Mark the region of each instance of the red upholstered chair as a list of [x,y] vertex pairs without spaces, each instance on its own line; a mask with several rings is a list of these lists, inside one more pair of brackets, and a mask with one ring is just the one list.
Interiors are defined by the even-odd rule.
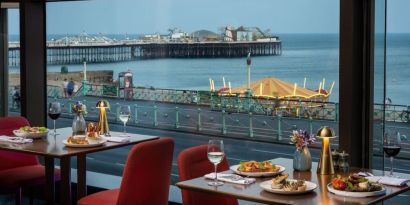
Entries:
[[[203,176],[209,173],[214,172],[214,165],[210,163],[207,157],[207,145],[199,145],[201,146],[192,147],[184,150],[179,154],[178,159],[178,163],[179,175],[180,181],[184,181]],[[209,205],[213,204],[218,205],[238,205],[237,199],[232,198],[224,197],[211,194],[196,192],[192,191],[182,190],[182,195],[183,205]],[[222,162],[217,166],[218,172],[224,171],[229,169],[229,165],[225,157]]]
[[[45,184],[45,168],[40,164],[36,155],[25,154],[21,153],[6,151],[0,151],[0,189],[4,192],[16,191],[16,204],[21,204],[22,187],[36,185]],[[25,118],[21,117],[5,117],[0,119],[0,135],[4,135],[11,136],[13,135],[12,131],[21,127],[25,126],[29,126],[29,122]],[[56,171],[55,175],[55,179],[59,180],[60,176],[59,171]]]
[[170,179],[173,155],[174,143],[173,139],[169,138],[160,138],[162,139],[148,141],[135,145],[130,152],[126,164],[120,188],[116,189],[99,192],[85,197],[78,201],[78,205],[161,205],[167,205],[170,183]]

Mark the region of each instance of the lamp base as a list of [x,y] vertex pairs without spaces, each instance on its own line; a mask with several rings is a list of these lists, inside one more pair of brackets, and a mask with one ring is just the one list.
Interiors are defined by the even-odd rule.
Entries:
[[329,138],[323,137],[322,147],[320,160],[318,164],[317,173],[323,175],[332,175],[335,173],[334,170],[333,162],[331,154],[330,147]]
[[98,130],[100,135],[109,135],[109,129],[108,122],[106,114],[106,112],[105,108],[101,108],[99,118],[98,126]]

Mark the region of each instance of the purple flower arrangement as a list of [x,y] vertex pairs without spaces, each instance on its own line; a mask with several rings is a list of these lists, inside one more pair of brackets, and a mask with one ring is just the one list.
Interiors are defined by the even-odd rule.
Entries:
[[72,105],[72,110],[75,114],[80,115],[80,114],[84,115],[88,114],[87,113],[86,105],[81,102],[82,101],[78,101]]
[[306,130],[302,130],[302,129],[298,131],[296,130],[294,130],[291,137],[291,141],[294,145],[295,144],[297,150],[300,151],[306,146],[315,142],[316,140],[315,135],[311,134],[308,134]]

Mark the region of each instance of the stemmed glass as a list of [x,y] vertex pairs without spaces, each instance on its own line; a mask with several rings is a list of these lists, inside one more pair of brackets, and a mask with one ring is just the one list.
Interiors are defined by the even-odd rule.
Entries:
[[208,147],[208,158],[210,162],[214,164],[215,172],[215,178],[213,182],[208,182],[208,185],[213,186],[220,186],[224,184],[223,182],[217,180],[217,166],[223,159],[225,154],[224,153],[224,148],[223,141],[221,140],[209,140]]
[[401,147],[400,148],[401,141],[400,134],[397,132],[394,133],[394,134],[390,132],[385,132],[384,137],[384,144],[383,149],[385,153],[390,159],[390,161],[391,167],[389,176],[391,177],[395,176],[393,174],[393,158],[397,155],[399,154]]
[[119,118],[122,123],[123,121],[124,126],[124,130],[122,136],[126,137],[129,136],[126,131],[126,124],[130,118],[131,114],[131,109],[129,105],[122,105],[121,107],[120,105],[119,112]]
[[54,138],[57,134],[58,135],[56,131],[56,120],[60,117],[61,113],[61,104],[58,102],[50,102],[48,108],[48,116],[53,120],[54,130]]

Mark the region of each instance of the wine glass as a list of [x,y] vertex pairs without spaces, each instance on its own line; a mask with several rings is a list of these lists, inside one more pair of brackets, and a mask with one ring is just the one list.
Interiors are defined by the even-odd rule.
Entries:
[[400,135],[398,132],[392,133],[394,132],[388,132],[386,131],[384,135],[384,142],[383,149],[386,155],[386,156],[390,158],[390,161],[391,167],[389,176],[391,177],[395,176],[393,174],[393,158],[397,155],[399,154],[401,148],[400,146],[401,140]]
[[214,164],[215,172],[215,178],[213,182],[209,182],[208,185],[213,186],[220,186],[224,184],[223,182],[217,180],[217,166],[223,159],[225,154],[224,153],[224,148],[223,141],[221,140],[209,140],[208,147],[208,153],[207,151],[209,161]]
[[56,102],[53,102],[49,103],[48,110],[48,116],[53,120],[54,130],[54,138],[57,134],[58,135],[56,131],[56,121],[59,117],[61,114],[61,105],[60,103],[55,101]]
[[126,124],[130,118],[131,114],[131,109],[129,105],[122,105],[121,107],[120,105],[119,112],[119,118],[122,123],[123,121],[124,126],[124,130],[122,136],[126,137],[130,135],[127,135],[126,130]]

